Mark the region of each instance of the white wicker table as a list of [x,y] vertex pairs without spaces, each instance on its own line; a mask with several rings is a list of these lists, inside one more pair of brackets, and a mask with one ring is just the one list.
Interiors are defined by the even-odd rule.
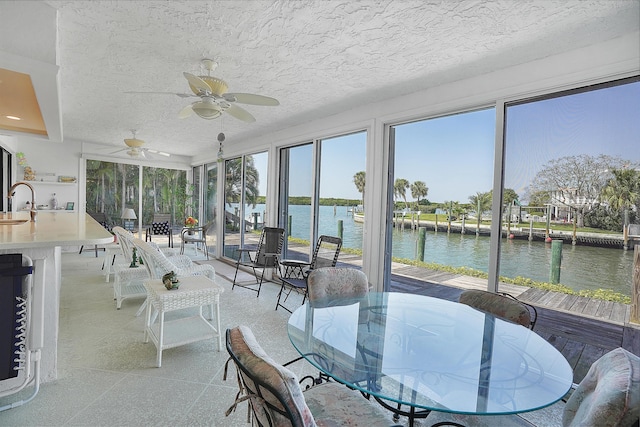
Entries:
[[[225,290],[221,286],[205,276],[188,276],[179,278],[180,282],[180,289],[167,290],[161,280],[150,280],[143,282],[147,292],[147,302],[146,321],[144,342],[148,342],[150,337],[157,349],[157,367],[161,367],[162,353],[164,349],[176,347],[207,339],[217,338],[219,352],[222,347],[222,337],[220,326],[219,295]],[[198,315],[165,321],[165,313],[198,306]],[[202,313],[202,307],[209,305],[215,313],[215,325],[206,320]],[[158,314],[157,318],[152,323],[152,313],[154,309]]]

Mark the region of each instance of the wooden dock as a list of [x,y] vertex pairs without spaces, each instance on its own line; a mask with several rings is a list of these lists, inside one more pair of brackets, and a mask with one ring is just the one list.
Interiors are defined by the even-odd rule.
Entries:
[[[629,324],[630,306],[623,304],[502,283],[499,289],[537,307],[538,319],[534,330],[559,350],[568,360],[574,371],[574,382],[580,382],[592,364],[605,353],[618,347],[622,347],[640,356],[640,325]],[[468,289],[487,290],[487,280],[396,263],[392,263],[390,291],[418,294],[456,301],[463,290]],[[360,267],[362,263],[360,257],[340,254],[339,264]]]

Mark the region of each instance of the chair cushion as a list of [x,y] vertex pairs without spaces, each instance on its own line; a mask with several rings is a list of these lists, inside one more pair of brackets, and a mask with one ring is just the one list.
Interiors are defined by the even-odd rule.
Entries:
[[168,221],[164,222],[156,222],[152,223],[152,234],[157,235],[166,235],[170,234],[170,230],[169,223]]
[[621,348],[617,348],[606,354],[595,362],[567,402],[563,416],[563,425],[568,427],[579,426],[583,427],[630,426],[640,417],[640,358]]
[[367,295],[369,286],[366,275],[362,271],[352,268],[344,268],[326,267],[311,271],[307,280],[309,303],[314,307],[321,307],[334,304],[346,300],[357,300]]
[[348,389],[345,385],[332,382],[328,382],[310,388],[304,392],[304,398],[313,415],[318,426],[325,427],[352,426],[382,426],[389,427],[392,423],[392,414],[374,401],[367,400],[357,391]]
[[477,290],[466,290],[459,296],[459,302],[468,305],[477,309],[494,315],[503,319],[529,327],[531,323],[531,314],[527,308],[519,302],[505,296],[490,292]]
[[[251,330],[245,326],[239,326],[230,330],[229,335],[231,349],[240,362],[252,375],[255,379],[268,385],[274,389],[290,411],[293,419],[291,420],[272,410],[259,399],[252,397],[251,402],[255,415],[262,425],[289,426],[315,426],[316,424],[304,398],[296,376],[291,371],[275,362],[268,356],[257,342]],[[278,398],[262,387],[263,398],[274,406],[284,410]],[[254,387],[253,380],[241,372],[245,385],[250,388]],[[247,390],[251,394],[255,394],[256,390]]]

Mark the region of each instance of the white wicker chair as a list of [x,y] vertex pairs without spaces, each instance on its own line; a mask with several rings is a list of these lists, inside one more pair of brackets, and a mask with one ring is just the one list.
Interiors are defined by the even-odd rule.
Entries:
[[[122,301],[128,298],[146,298],[146,291],[142,283],[150,277],[147,269],[142,265],[137,268],[130,268],[134,248],[133,241],[135,237],[132,233],[119,226],[114,226],[113,231],[116,235],[121,248],[125,263],[119,264],[113,267],[114,275],[114,295],[117,309],[121,308]],[[171,257],[174,263],[181,266],[186,266],[191,264],[191,260],[185,256],[177,256],[173,250],[161,251],[155,243],[150,242],[149,246],[155,250],[162,256],[167,256]],[[137,310],[136,317],[141,314],[146,305],[144,304]]]
[[[173,271],[178,277],[183,276],[189,276],[204,275],[215,282],[215,270],[213,266],[209,265],[200,265],[193,263],[189,257],[185,256],[176,256],[168,258],[164,256],[161,252],[153,248],[150,244],[139,239],[135,238],[132,242],[137,249],[138,254],[142,257],[145,266],[150,278],[155,279],[160,279],[167,273]],[[214,311],[213,305],[211,305],[209,319],[212,318]],[[140,312],[147,306],[147,299],[139,311]]]

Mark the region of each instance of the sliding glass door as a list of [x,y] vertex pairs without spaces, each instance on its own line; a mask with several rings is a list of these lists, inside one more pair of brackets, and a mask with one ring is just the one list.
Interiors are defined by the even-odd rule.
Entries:
[[230,159],[224,161],[225,173],[224,194],[225,216],[224,239],[224,256],[237,260],[237,248],[257,243],[260,236],[261,230],[268,218],[268,214],[266,206],[267,171],[268,165],[268,152],[263,152]]

